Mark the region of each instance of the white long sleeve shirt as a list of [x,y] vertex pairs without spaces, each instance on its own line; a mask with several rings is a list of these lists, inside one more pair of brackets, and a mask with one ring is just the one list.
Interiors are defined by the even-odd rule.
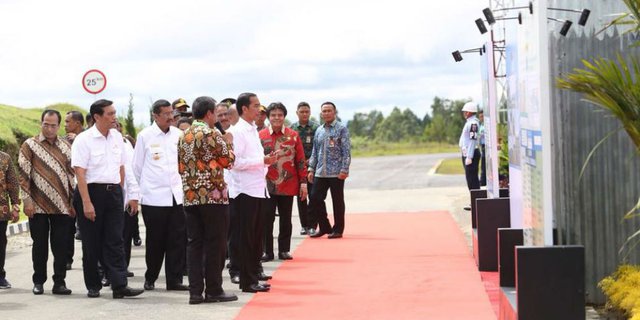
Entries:
[[141,204],[150,206],[169,207],[173,206],[173,198],[177,204],[183,204],[183,198],[182,181],[178,169],[178,153],[177,146],[182,133],[179,129],[171,126],[166,134],[155,123],[144,129],[138,134],[133,160],[133,172],[140,186],[141,199],[140,200]]
[[123,190],[125,207],[130,200],[139,200],[140,198],[139,193],[140,191],[138,183],[134,175],[132,166],[133,160],[134,148],[128,140],[124,140],[124,146],[125,162],[124,166],[125,170],[125,181]]
[[237,124],[228,130],[233,134],[233,146],[235,157],[234,165],[231,170],[232,186],[230,190],[229,197],[234,198],[243,193],[249,196],[257,198],[267,198],[266,181],[266,175],[268,168],[264,163],[264,150],[260,140],[256,125],[248,122],[241,118]]

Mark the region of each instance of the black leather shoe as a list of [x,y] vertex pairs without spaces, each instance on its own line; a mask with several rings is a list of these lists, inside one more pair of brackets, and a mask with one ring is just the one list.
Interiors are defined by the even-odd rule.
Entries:
[[338,233],[334,232],[328,235],[329,240],[330,239],[342,238],[342,233]]
[[272,276],[268,275],[267,275],[263,272],[262,272],[257,275],[258,280],[264,281],[272,279]]
[[206,296],[204,300],[205,303],[222,302],[227,302],[234,301],[238,300],[238,297],[234,294],[229,294],[225,292],[221,292],[223,293],[216,295],[212,295],[206,294]]
[[267,287],[261,284],[253,284],[248,287],[244,288],[242,288],[242,292],[248,292],[252,293],[259,292],[266,292],[270,290],[270,287]]
[[65,267],[67,271],[72,269],[72,263],[67,263]]
[[134,273],[127,270],[126,273],[126,277],[134,277]]
[[265,287],[270,289],[271,288],[271,284],[267,283],[261,283],[259,284]]
[[58,295],[69,295],[73,292],[64,285],[54,285],[52,289],[52,293]]
[[266,262],[274,260],[274,255],[272,254],[270,255],[266,253],[262,253],[264,254],[262,255],[261,260],[262,262]]
[[109,287],[110,285],[111,284],[109,279],[105,278],[104,277],[101,281],[103,287]]
[[155,289],[155,286],[153,282],[145,281],[143,286],[145,290],[150,291]]
[[231,278],[231,282],[234,284],[239,284],[240,282],[240,278],[237,274],[236,276],[232,276]]
[[288,252],[282,252],[278,253],[278,258],[281,260],[291,260],[293,259],[292,255]]
[[189,290],[189,286],[188,285],[180,284],[173,284],[171,285],[167,285],[167,290],[170,291],[187,291]]
[[113,290],[113,297],[114,299],[118,299],[126,297],[132,297],[137,296],[143,293],[145,291],[142,289],[133,289],[127,286],[127,287],[122,288]]
[[41,284],[34,284],[32,291],[34,295],[40,295],[44,293],[43,285]]
[[97,289],[89,289],[87,295],[90,298],[96,298],[100,296],[100,291]]
[[134,246],[141,246],[142,244],[142,240],[139,238],[135,238],[133,241]]
[[205,301],[204,300],[202,296],[203,295],[190,295],[189,302],[189,304],[193,305],[194,304],[199,304]]
[[326,232],[321,230],[319,231],[314,230],[308,234],[311,236],[309,237],[314,238],[318,238],[323,236],[329,233]]
[[300,231],[300,235],[307,235],[308,233],[307,234],[307,230],[306,228],[302,228]]

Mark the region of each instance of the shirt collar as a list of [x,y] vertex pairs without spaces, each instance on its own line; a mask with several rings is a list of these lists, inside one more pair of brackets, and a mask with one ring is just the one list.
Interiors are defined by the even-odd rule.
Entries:
[[[41,133],[40,133],[37,138],[38,138],[38,141],[41,142],[47,141],[46,137]],[[57,135],[56,138],[53,144],[56,144],[58,139]]]
[[250,123],[241,117],[240,116],[239,122],[235,125],[238,125],[241,129],[243,126],[245,130],[248,131],[253,130],[257,131],[257,127],[255,124],[255,122]]
[[[274,134],[274,130],[273,130],[272,126],[268,126],[269,131],[270,135],[273,135]],[[280,130],[280,133],[284,134],[285,132],[285,128],[283,125]]]
[[166,133],[161,130],[155,121],[154,122],[152,126],[153,129],[156,133],[156,135],[161,135],[170,134],[172,129],[172,126],[169,126],[169,130]]
[[[336,126],[337,120],[336,118],[334,121],[329,124],[329,126],[334,127]],[[324,125],[326,126],[327,124],[325,123]]]

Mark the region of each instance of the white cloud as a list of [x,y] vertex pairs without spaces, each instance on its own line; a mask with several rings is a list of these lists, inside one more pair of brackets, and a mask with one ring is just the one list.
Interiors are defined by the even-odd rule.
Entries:
[[426,112],[434,96],[480,99],[479,58],[466,56],[464,62],[455,64],[450,51],[478,46],[487,39],[477,32],[473,23],[486,5],[475,0],[438,1],[386,0],[371,1],[351,0],[300,1],[286,0],[264,1],[194,1],[152,1],[148,0],[95,2],[75,0],[48,1],[40,0],[3,0],[0,7],[0,103],[27,107],[40,106],[57,102],[70,102],[87,108],[95,98],[82,90],[80,79],[85,70],[96,68],[106,72],[109,86],[100,97],[114,100],[119,108],[127,105],[129,92],[133,92],[138,122],[147,122],[146,114],[150,99],[183,97],[190,101],[200,95],[211,95],[218,99],[235,96],[244,91],[255,91],[264,103],[279,100],[291,108],[304,99],[316,106],[330,99],[338,104],[343,118],[349,118],[355,111],[376,108],[389,112],[393,106],[408,107],[421,117]]

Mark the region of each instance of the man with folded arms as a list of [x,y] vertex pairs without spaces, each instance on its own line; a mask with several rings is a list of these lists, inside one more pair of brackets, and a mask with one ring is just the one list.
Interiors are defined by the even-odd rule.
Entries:
[[185,241],[186,235],[185,219],[183,207],[183,199],[182,182],[178,169],[178,143],[182,133],[180,129],[171,126],[172,116],[172,106],[167,100],[158,100],[152,104],[152,111],[154,123],[141,131],[138,135],[133,158],[133,172],[140,186],[142,213],[146,229],[146,237],[145,241],[146,249],[145,258],[147,267],[144,286],[145,290],[153,290],[163,262],[166,258],[165,266],[166,286],[167,290],[189,290],[188,286],[183,284],[184,259],[186,247]]
[[116,112],[112,101],[101,99],[91,104],[90,113],[95,122],[94,126],[78,135],[72,146],[72,165],[75,169],[80,199],[74,200],[82,211],[78,213],[79,226],[82,234],[83,268],[85,285],[88,290],[87,296],[91,298],[99,297],[102,285],[98,270],[99,259],[110,279],[114,299],[140,295],[145,290],[129,288],[127,284],[125,255],[122,235],[124,226],[123,189],[126,157],[125,157],[123,137],[114,127],[116,122]]
[[231,167],[235,161],[230,142],[232,138],[229,134],[222,135],[215,127],[216,119],[216,101],[210,97],[203,96],[196,99],[192,105],[194,120],[192,126],[185,131],[178,144],[178,166],[182,181],[188,239],[187,256],[189,263],[188,271],[190,296],[188,304],[198,304],[204,302],[223,302],[237,300],[237,296],[225,293],[222,287],[222,273],[224,266],[227,244],[227,234],[229,226],[229,202],[227,185],[224,180],[223,169]]
[[68,244],[68,239],[73,235],[69,232],[75,213],[72,204],[72,197],[75,186],[73,169],[71,165],[71,146],[65,139],[59,138],[57,134],[61,121],[61,114],[55,110],[45,110],[41,116],[41,132],[36,136],[28,139],[22,144],[18,158],[20,183],[23,194],[24,212],[29,218],[30,233],[33,240],[32,255],[34,273],[32,278],[34,285],[32,292],[36,295],[44,294],[43,285],[47,278],[47,262],[49,254],[48,245],[50,237],[51,249],[54,259],[53,294],[67,295],[72,293],[65,284]]

